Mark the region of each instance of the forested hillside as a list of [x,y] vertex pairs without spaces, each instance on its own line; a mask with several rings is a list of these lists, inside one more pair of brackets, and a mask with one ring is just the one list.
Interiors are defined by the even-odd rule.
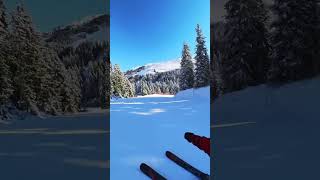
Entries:
[[180,70],[179,69],[165,72],[158,72],[154,74],[138,75],[137,75],[133,77],[129,77],[130,82],[134,85],[135,89],[136,95],[140,95],[159,94],[176,94],[179,90],[179,80]]
[[[106,107],[108,98],[109,71],[109,46],[106,38],[100,41],[86,41],[82,39],[76,47],[74,44],[67,44],[62,41],[53,41],[55,32],[49,33],[41,33],[37,31],[30,15],[23,5],[19,4],[12,13],[8,12],[2,0],[0,0],[0,86],[0,115],[1,119],[8,119],[11,110],[16,109],[38,115],[42,113],[51,114],[71,113],[79,111],[88,106],[95,106]],[[92,22],[76,26],[88,25],[92,25]],[[47,37],[53,35],[48,39]]]

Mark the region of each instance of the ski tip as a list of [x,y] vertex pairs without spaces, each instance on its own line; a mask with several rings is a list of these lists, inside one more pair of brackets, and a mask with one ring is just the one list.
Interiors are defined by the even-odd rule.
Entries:
[[141,163],[140,165],[140,169],[144,169],[145,168],[149,166],[144,163]]
[[166,156],[168,156],[173,153],[169,152],[171,151],[166,151],[165,155],[166,153]]

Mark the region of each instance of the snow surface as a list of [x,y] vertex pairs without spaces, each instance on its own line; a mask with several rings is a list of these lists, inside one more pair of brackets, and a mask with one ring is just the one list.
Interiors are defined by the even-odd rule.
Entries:
[[185,180],[197,179],[196,177],[178,166],[165,157],[165,153],[168,149],[197,168],[209,174],[210,170],[210,157],[185,140],[184,135],[185,132],[192,132],[196,134],[208,137],[210,136],[210,91],[208,87],[195,90],[191,89],[183,91],[172,97],[155,95],[151,97],[145,97],[111,100],[110,126],[111,132],[110,141],[111,145],[110,154],[110,175],[111,179],[129,179],[136,180],[150,179],[140,172],[139,167],[142,162],[147,163],[168,179]]
[[213,132],[212,137],[214,149],[215,179],[240,179],[253,180],[288,179],[292,180],[309,179],[319,179],[319,152],[320,148],[319,139],[320,133],[319,129],[320,123],[319,119],[320,115],[319,106],[320,98],[319,94],[320,90],[320,77],[312,79],[301,81],[283,85],[262,85],[248,88],[244,90],[227,94],[217,99],[213,105]]
[[170,97],[168,98],[173,97],[174,97],[174,95],[170,95],[158,94],[152,94],[150,95],[138,96],[134,98],[143,98],[158,97]]

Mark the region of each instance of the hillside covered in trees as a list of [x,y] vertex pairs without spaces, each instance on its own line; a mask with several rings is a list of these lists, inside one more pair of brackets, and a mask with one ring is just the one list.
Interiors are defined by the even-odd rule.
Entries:
[[[99,30],[100,25],[97,19],[106,18],[104,24],[108,21],[107,16],[95,17],[91,22],[72,26],[67,26],[69,34],[65,34],[66,36],[72,34],[73,29],[75,34],[83,30],[81,33],[84,38],[75,43],[66,43],[67,39],[70,42],[70,36],[54,40],[61,28],[57,29],[50,33],[42,33],[37,31],[28,12],[22,4],[17,5],[16,9],[10,14],[6,9],[5,4],[0,0],[0,103],[0,119],[5,120],[10,117],[10,111],[16,109],[38,115],[42,113],[55,115],[65,113],[72,113],[77,112],[89,106],[99,106],[105,109],[108,105],[109,80],[109,46],[107,38],[96,41],[86,41],[85,37]],[[95,30],[88,32],[85,29]]]

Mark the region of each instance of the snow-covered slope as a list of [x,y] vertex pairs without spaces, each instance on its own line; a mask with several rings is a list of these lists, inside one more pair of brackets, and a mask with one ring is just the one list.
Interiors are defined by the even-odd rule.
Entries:
[[74,46],[74,47],[85,41],[107,41],[109,38],[109,27],[108,29],[109,23],[109,15],[103,14],[102,15],[98,15],[82,18],[84,19],[71,23],[72,24],[66,26],[60,27],[53,31],[54,32],[44,33],[43,35],[47,42],[56,42],[63,43],[64,46]]
[[[312,113],[312,115],[318,114],[318,105],[320,101],[319,91],[320,93],[320,77],[314,79],[301,81],[296,82],[279,86],[260,85],[260,86],[248,88],[244,90],[237,92],[227,94],[218,99],[215,103],[215,111],[220,113],[213,114],[216,116],[216,122],[222,122],[231,121],[235,117],[246,117],[246,119],[251,119],[255,121],[266,122],[277,119],[282,120],[299,120],[298,117]],[[232,111],[234,113],[224,113]],[[310,117],[314,118],[317,116],[312,116]]]
[[320,77],[313,79],[296,82],[279,86],[262,85],[231,93],[218,98],[213,104],[212,108],[213,122],[213,146],[215,153],[214,163],[216,167],[214,172],[216,179],[226,179],[267,180],[272,179],[277,180],[288,179],[292,180],[309,179],[319,179],[318,166],[320,156],[319,153],[320,146],[319,141],[320,133],[319,129],[320,125],[320,113],[319,109],[320,101]]
[[110,119],[111,136],[110,142],[112,145],[110,151],[110,159],[111,179],[126,179],[139,180],[148,179],[145,175],[140,172],[139,167],[142,162],[147,163],[163,175],[169,179],[180,179],[187,180],[198,179],[166,158],[165,153],[168,149],[173,152],[188,162],[206,173],[210,173],[210,160],[209,156],[195,147],[184,139],[184,132],[190,132],[209,137],[210,135],[210,98],[209,87],[194,90],[190,89],[179,93],[174,97],[166,96],[158,96],[140,98],[120,99],[111,102]]
[[154,74],[157,72],[165,72],[174,70],[179,69],[180,69],[180,59],[176,60],[174,60],[162,62],[156,63],[150,63],[143,66],[138,67],[128,71],[125,74],[128,76],[143,75],[150,74]]

